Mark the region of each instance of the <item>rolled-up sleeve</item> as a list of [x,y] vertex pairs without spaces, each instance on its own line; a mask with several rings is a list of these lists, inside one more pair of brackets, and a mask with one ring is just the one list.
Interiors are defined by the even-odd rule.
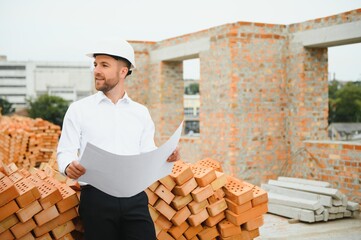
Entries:
[[81,132],[79,114],[76,110],[73,105],[70,105],[66,113],[64,118],[62,130],[57,149],[57,159],[59,171],[64,174],[65,168],[73,161],[78,159],[78,154],[80,147],[81,136]]

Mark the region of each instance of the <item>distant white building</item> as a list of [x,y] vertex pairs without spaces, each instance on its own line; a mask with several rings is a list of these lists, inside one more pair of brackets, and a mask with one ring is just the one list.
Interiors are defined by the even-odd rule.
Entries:
[[90,64],[82,62],[46,62],[24,61],[7,61],[5,56],[0,56],[0,98],[4,98],[13,104],[13,108],[20,109],[26,107],[26,99],[35,98],[41,95],[46,94],[59,96],[70,101],[74,101],[89,95],[94,92],[91,69]]

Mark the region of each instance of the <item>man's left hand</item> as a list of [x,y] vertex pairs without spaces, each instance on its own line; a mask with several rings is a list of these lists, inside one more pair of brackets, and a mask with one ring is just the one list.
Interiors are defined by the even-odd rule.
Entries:
[[168,157],[167,162],[174,162],[180,160],[180,153],[178,145],[177,147],[173,153]]

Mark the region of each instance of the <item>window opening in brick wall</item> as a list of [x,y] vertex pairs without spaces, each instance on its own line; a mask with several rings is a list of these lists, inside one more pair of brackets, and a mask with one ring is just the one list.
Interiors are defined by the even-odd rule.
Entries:
[[198,57],[194,59],[184,60],[183,63],[184,94],[184,129],[183,134],[186,136],[199,136],[200,132],[200,121],[199,117],[200,109],[200,93],[199,89],[200,69],[200,61]]
[[328,81],[329,93],[328,132],[328,136],[331,140],[338,141],[361,141],[361,111],[359,105],[357,104],[361,99],[359,92],[361,92],[361,61],[359,61],[361,54],[361,43],[330,47],[328,49]]

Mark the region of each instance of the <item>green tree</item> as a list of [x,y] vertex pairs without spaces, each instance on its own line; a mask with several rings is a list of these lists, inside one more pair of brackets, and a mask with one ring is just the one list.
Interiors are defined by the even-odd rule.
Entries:
[[30,99],[27,100],[29,104],[29,108],[28,112],[30,117],[35,118],[41,118],[48,121],[60,126],[62,126],[64,116],[69,106],[69,102],[62,98],[57,96],[51,96],[46,94],[40,96],[34,100]]
[[192,95],[199,94],[199,84],[197,83],[191,83],[190,85],[185,88],[185,94],[188,95]]
[[1,115],[6,115],[14,112],[16,110],[13,108],[13,104],[6,100],[7,99],[1,98],[0,99],[0,105],[1,111]]
[[335,98],[331,99],[331,103],[334,107],[332,111],[334,111],[333,122],[361,122],[361,87],[356,84],[352,83],[347,83],[344,87],[340,88],[335,94]]
[[329,83],[328,93],[329,97],[329,110],[328,121],[329,123],[334,122],[335,122],[336,114],[336,109],[337,103],[341,100],[339,99],[338,99],[336,95],[340,86],[339,82],[335,80],[334,80]]

